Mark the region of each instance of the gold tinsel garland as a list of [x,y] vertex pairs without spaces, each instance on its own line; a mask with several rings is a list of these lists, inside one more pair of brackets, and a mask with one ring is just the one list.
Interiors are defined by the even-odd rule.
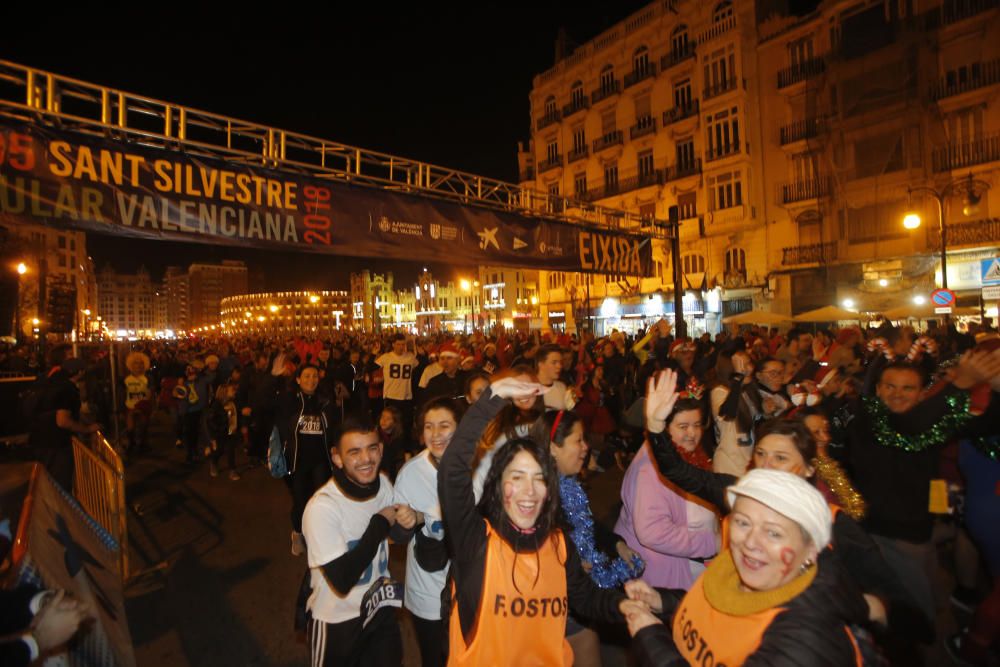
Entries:
[[852,519],[859,521],[864,518],[866,510],[866,502],[859,492],[855,490],[846,474],[836,461],[827,456],[819,455],[814,460],[817,475],[830,489],[836,498],[839,505]]

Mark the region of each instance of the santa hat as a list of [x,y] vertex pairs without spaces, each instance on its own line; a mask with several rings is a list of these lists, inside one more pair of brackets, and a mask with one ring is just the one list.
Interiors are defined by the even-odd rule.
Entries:
[[441,358],[448,356],[457,357],[461,357],[460,352],[452,342],[447,342],[440,346],[438,353],[438,357]]

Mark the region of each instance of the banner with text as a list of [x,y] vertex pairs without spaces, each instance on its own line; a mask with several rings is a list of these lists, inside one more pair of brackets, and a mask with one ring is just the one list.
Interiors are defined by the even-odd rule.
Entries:
[[588,228],[403,193],[385,191],[275,170],[246,166],[67,131],[0,121],[0,223],[40,223],[116,235],[282,250],[422,261],[447,261],[457,264],[487,264],[651,277],[653,269],[650,237]]

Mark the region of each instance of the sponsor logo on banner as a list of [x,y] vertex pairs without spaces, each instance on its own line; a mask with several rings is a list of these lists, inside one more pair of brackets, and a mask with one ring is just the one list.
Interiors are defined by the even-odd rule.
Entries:
[[494,227],[490,228],[487,228],[477,233],[480,239],[479,248],[486,251],[491,245],[497,250],[501,250],[497,239],[498,227]]
[[528,244],[519,238],[515,236],[513,239],[513,250],[518,250],[524,248],[528,246]]
[[431,239],[439,240],[441,236],[441,225],[434,223],[429,224],[429,231]]
[[379,229],[384,233],[389,233],[391,228],[391,223],[386,216],[382,216],[379,221]]
[[562,246],[556,245],[546,244],[544,241],[539,243],[539,252],[545,255],[563,256],[564,252]]

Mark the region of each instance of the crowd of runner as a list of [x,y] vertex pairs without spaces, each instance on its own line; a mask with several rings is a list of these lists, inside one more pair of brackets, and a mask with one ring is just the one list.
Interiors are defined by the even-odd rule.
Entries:
[[[1000,338],[986,327],[961,334],[949,326],[921,335],[906,327],[769,330],[750,326],[735,335],[676,337],[664,320],[641,335],[529,335],[502,331],[430,335],[338,333],[323,339],[228,337],[134,343],[113,392],[106,355],[74,360],[66,347],[52,349],[45,384],[33,394],[32,448],[61,485],[72,485],[71,434],[88,434],[121,412],[123,456],[140,456],[148,447],[149,418],[157,408],[169,414],[176,445],[188,463],[236,482],[247,465],[264,465],[290,489],[290,554],[305,557],[311,571],[300,593],[313,665],[397,665],[403,660],[398,607],[406,607],[414,623],[423,665],[600,665],[600,643],[613,641],[627,628],[636,662],[643,665],[774,665],[921,664],[924,645],[941,639],[958,662],[989,665],[1000,628]],[[952,603],[970,620],[960,633],[944,638],[938,630],[939,546],[954,545]],[[591,512],[587,485],[612,466],[624,470],[620,511],[609,522]],[[404,584],[389,572],[389,543],[407,545]],[[16,352],[0,360],[0,367],[26,363]]]

